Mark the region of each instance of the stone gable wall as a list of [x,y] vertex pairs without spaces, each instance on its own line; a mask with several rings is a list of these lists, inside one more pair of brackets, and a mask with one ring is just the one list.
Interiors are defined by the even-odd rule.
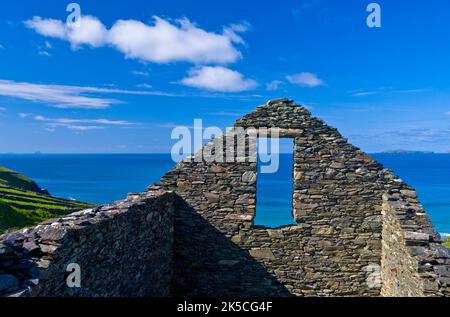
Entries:
[[[311,115],[309,111],[284,98],[269,102],[236,122],[234,129],[213,140],[192,157],[183,161],[142,194],[130,194],[125,201],[51,220],[36,227],[0,237],[0,296],[245,296],[449,296],[450,262],[449,249],[441,246],[439,237],[425,212],[418,202],[416,192],[395,175],[346,141],[337,131]],[[259,136],[266,127],[275,138],[275,128],[279,129],[280,137],[294,138],[293,212],[294,225],[273,229],[255,226],[257,175],[256,148],[247,135],[238,133],[241,128],[251,128]],[[82,268],[82,288],[76,289],[66,287],[66,265],[77,262]],[[226,140],[232,137],[246,142],[244,154],[238,154],[237,145],[227,145]],[[229,156],[235,156],[237,162],[226,162]],[[215,162],[209,162],[210,157],[220,158]]]
[[[280,128],[280,137],[295,138],[294,155],[294,180],[293,215],[297,225],[274,229],[255,227],[257,167],[248,143],[245,161],[236,163],[210,163],[201,160],[202,154],[215,152],[210,148],[224,143],[233,131],[212,141],[193,157],[185,160],[163,177],[160,186],[175,192],[185,200],[186,207],[175,214],[174,275],[173,286],[175,296],[253,296],[270,295],[289,296],[375,296],[420,295],[424,277],[407,271],[402,277],[387,274],[386,256],[387,250],[405,249],[390,237],[392,233],[386,230],[397,222],[383,214],[383,194],[395,189],[412,190],[390,171],[347,142],[337,131],[311,115],[309,111],[286,99],[270,101],[236,122],[235,128],[255,128],[257,134],[261,128]],[[425,294],[443,295],[446,288],[447,260],[437,259],[434,252],[431,257],[446,267],[438,266],[439,288]],[[433,230],[429,219],[421,216],[422,211],[416,214],[424,219],[419,227],[412,227],[411,231]],[[398,292],[402,288],[416,289],[418,293]],[[435,232],[432,236],[435,247],[440,240]],[[397,291],[392,290],[391,284],[398,284]],[[400,197],[394,196],[393,202],[397,204]],[[391,229],[400,235],[400,228]],[[232,149],[226,148],[226,154]]]
[[[196,162],[200,152],[196,156],[181,163],[172,171],[163,177],[161,185],[166,189],[174,191],[186,201],[192,211],[175,215],[175,265],[174,290],[177,295],[209,296],[214,295],[242,295],[255,296],[288,292],[293,295],[303,296],[308,295],[379,295],[381,284],[380,276],[381,254],[381,230],[382,168],[372,159],[346,142],[337,131],[311,116],[309,111],[286,100],[281,100],[259,107],[252,113],[237,122],[235,127],[281,128],[281,137],[295,137],[293,214],[297,225],[276,229],[254,228],[253,223],[255,217],[257,170],[257,163],[216,163]],[[266,287],[259,286],[254,289],[243,288],[240,279],[245,275],[249,287],[260,285],[259,276],[253,280],[246,271],[247,263],[253,261],[262,266],[276,281],[268,278]],[[216,235],[224,236],[237,247],[248,252],[250,258],[240,259],[226,253],[222,244],[216,242]],[[226,139],[227,134],[203,148],[206,153],[212,152],[207,148]],[[216,276],[227,276],[223,280]]]

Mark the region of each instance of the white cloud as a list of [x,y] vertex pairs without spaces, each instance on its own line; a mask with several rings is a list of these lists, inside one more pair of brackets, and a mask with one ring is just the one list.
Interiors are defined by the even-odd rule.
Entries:
[[245,44],[245,42],[242,38],[238,33],[244,33],[248,31],[250,27],[250,24],[246,21],[242,22],[244,23],[238,24],[232,24],[229,26],[224,28],[224,34],[228,37],[235,43],[241,44]]
[[149,84],[144,83],[142,84],[137,84],[136,87],[139,88],[146,89],[150,89],[153,87]]
[[81,45],[89,45],[93,47],[98,47],[102,46],[107,42],[108,32],[104,25],[97,18],[90,16],[82,16],[80,20],[80,27],[71,26],[73,27],[66,27],[68,30],[68,39],[72,45],[75,48]]
[[189,72],[189,76],[181,80],[182,84],[192,87],[206,89],[211,91],[226,92],[239,92],[252,89],[257,86],[257,82],[251,79],[247,79],[239,72],[220,66],[205,66],[191,69]]
[[106,108],[113,104],[117,104],[121,102],[114,99],[107,99],[83,96],[82,93],[89,92],[91,88],[87,89],[83,87],[70,86],[50,85],[35,84],[5,80],[0,80],[0,95],[9,97],[13,97],[36,102],[44,102],[58,108],[77,108],[100,109]]
[[376,145],[385,149],[428,150],[436,149],[438,147],[448,149],[448,141],[450,138],[450,129],[446,128],[441,129],[439,128],[415,128],[411,129],[408,129],[376,131],[367,131],[363,134],[354,135],[354,139],[360,139],[365,141],[370,140]]
[[378,92],[372,91],[364,91],[360,92],[357,92],[352,94],[352,96],[357,97],[362,97],[374,95],[378,94]]
[[128,58],[133,58],[160,63],[165,63],[177,61],[185,61],[197,63],[222,63],[233,62],[238,59],[241,55],[233,46],[233,40],[225,34],[210,33],[198,28],[187,19],[176,20],[176,24],[172,24],[165,20],[158,17],[154,17],[155,23],[152,27],[139,21],[131,20],[120,20],[110,29],[110,43],[120,51]]
[[280,85],[283,83],[283,82],[279,80],[275,80],[267,84],[266,85],[266,90],[271,91],[278,90]]
[[54,128],[55,127],[57,126],[61,126],[71,130],[81,131],[98,130],[104,129],[104,127],[100,126],[90,126],[72,125],[65,125],[59,124],[61,125],[54,125],[54,127],[53,128],[49,129],[54,131]]
[[0,45],[0,50],[6,49],[5,48],[1,43]]
[[16,82],[8,80],[0,80],[0,96],[4,96],[18,98],[30,101],[46,103],[57,108],[70,108],[93,109],[104,109],[114,104],[119,104],[123,102],[116,99],[88,96],[91,94],[115,94],[138,95],[158,95],[171,96],[162,92],[154,91],[139,91],[116,89],[92,87],[69,86],[63,85],[52,85],[38,84],[23,82]]
[[42,121],[51,123],[60,124],[94,124],[109,125],[122,126],[131,125],[135,125],[135,123],[127,121],[119,120],[97,119],[79,119],[57,118],[48,118],[41,116],[36,116],[35,115],[34,120],[38,121]]
[[247,24],[235,24],[224,28],[222,34],[204,31],[186,18],[176,20],[172,22],[155,16],[154,23],[150,25],[134,20],[118,20],[109,30],[96,18],[92,16],[82,16],[80,27],[68,26],[61,21],[52,19],[44,19],[40,17],[35,17],[31,20],[25,21],[25,25],[43,36],[69,41],[74,49],[85,44],[94,47],[107,45],[112,46],[124,54],[126,58],[129,58],[158,63],[166,63],[180,61],[185,61],[195,63],[232,63],[241,57],[241,53],[235,48],[233,44],[244,44],[244,40],[237,34],[244,32],[249,28]]
[[50,52],[51,49],[53,48],[50,42],[46,41],[41,45],[38,45],[38,50],[37,54],[41,56],[50,57],[52,56]]
[[25,21],[25,25],[29,28],[34,30],[38,33],[45,36],[54,38],[65,39],[67,35],[66,33],[67,29],[63,22],[59,20],[51,19],[43,19],[40,17],[35,16],[32,20]]
[[215,112],[207,113],[208,115],[217,116],[235,117],[237,118],[242,116],[243,115],[242,113],[234,112],[221,111],[219,112]]
[[25,21],[25,25],[29,28],[44,36],[49,37],[56,38],[69,41],[74,49],[75,49],[82,45],[89,45],[93,47],[99,47],[105,44],[108,36],[108,32],[104,25],[96,18],[91,16],[82,16],[80,20],[80,26],[78,27],[68,25],[59,20],[49,19],[44,19],[35,16],[32,20]]
[[44,50],[40,50],[42,51],[38,51],[38,55],[47,57],[51,57],[51,54],[48,52]]
[[179,124],[174,122],[168,122],[164,123],[161,123],[157,125],[160,128],[167,129],[171,129],[180,127],[197,130],[203,130],[204,128],[198,126],[192,125]]
[[145,71],[133,71],[132,74],[137,76],[141,76],[148,77],[150,75],[149,72]]
[[390,94],[409,94],[425,92],[430,90],[429,88],[409,89],[394,89],[391,87],[382,87],[377,89],[369,90],[364,90],[360,89],[353,92],[352,91],[352,96],[355,97],[361,97],[377,95]]
[[288,76],[286,78],[290,83],[302,86],[311,88],[325,85],[324,81],[323,81],[315,74],[307,72],[304,72],[300,73]]
[[44,122],[46,126],[47,131],[53,132],[59,127],[66,128],[70,130],[83,131],[96,130],[103,129],[107,126],[129,126],[136,125],[136,123],[120,120],[96,119],[81,119],[59,118],[49,118],[39,115],[32,118],[37,121]]
[[5,111],[6,109],[7,108],[1,107],[0,106],[0,111]]

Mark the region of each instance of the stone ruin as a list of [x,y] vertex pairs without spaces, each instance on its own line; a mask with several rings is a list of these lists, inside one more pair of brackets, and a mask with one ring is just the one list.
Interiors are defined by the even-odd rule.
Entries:
[[[273,229],[255,226],[257,175],[257,163],[248,156],[235,162],[209,163],[197,157],[206,152],[216,154],[210,149],[218,142],[223,144],[233,130],[209,143],[194,158],[187,158],[162,177],[161,181],[139,194],[129,194],[125,200],[48,221],[38,226],[0,237],[0,296],[144,296],[155,297],[172,296],[193,297],[240,296],[244,297],[275,296],[450,296],[450,249],[442,246],[440,238],[418,200],[416,192],[393,173],[349,143],[337,131],[311,115],[308,110],[287,99],[271,100],[236,122],[235,128],[279,129],[280,137],[294,138],[293,215],[296,224]],[[81,288],[66,286],[67,266],[75,262],[81,267]],[[224,153],[234,151],[225,147]]]

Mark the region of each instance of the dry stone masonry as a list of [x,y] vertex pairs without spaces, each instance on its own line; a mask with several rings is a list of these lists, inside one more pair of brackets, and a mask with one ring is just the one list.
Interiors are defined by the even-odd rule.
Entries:
[[[64,218],[51,220],[34,228],[26,229],[20,232],[5,235],[0,238],[0,296],[81,296],[85,297],[108,296],[167,296],[171,294],[170,284],[172,269],[173,214],[177,200],[173,193],[148,192],[144,195],[134,196],[110,206],[104,206],[97,209],[78,212]],[[66,267],[72,263],[78,264],[81,269],[81,288],[68,287],[66,281],[69,274]]]
[[[36,227],[0,237],[0,295],[12,296],[448,296],[450,280],[450,250],[440,245],[440,238],[417,199],[417,193],[393,173],[347,142],[337,131],[311,115],[309,111],[287,99],[271,100],[236,122],[234,129],[213,140],[194,156],[184,160],[144,193],[129,195],[127,199],[115,204],[53,220]],[[279,129],[279,137],[294,138],[293,213],[295,225],[273,229],[254,226],[258,166],[250,139],[237,133],[242,128],[254,128],[258,135],[264,129]],[[79,263],[82,273],[81,288],[67,288],[65,267],[70,263]],[[246,139],[245,155],[232,162],[227,162],[230,153],[240,155],[235,146],[230,147],[226,142],[227,138]],[[224,158],[213,163],[204,159],[206,154]],[[218,144],[224,145],[224,151],[216,152]]]

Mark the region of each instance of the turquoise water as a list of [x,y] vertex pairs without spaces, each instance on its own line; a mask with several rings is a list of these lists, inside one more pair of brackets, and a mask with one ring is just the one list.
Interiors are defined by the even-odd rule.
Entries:
[[[124,198],[128,192],[141,192],[149,185],[158,181],[162,175],[175,165],[168,154],[84,155],[40,155],[0,155],[0,165],[17,171],[35,180],[40,186],[49,190],[52,195],[100,204],[107,203]],[[416,188],[419,194],[419,198],[430,215],[438,231],[442,233],[450,233],[450,155],[442,154],[375,154],[374,156],[379,162],[392,169],[405,181]],[[261,177],[258,181],[258,200],[256,224],[274,227],[293,223],[292,210],[292,155],[281,155],[280,171],[270,177]]]
[[293,159],[293,154],[280,154],[280,162],[278,172],[271,174],[263,174],[258,169],[257,194],[257,199],[255,225],[259,225],[272,228],[294,224],[293,209],[293,168],[294,164]]
[[161,177],[175,165],[172,161],[170,155],[162,154],[141,155],[129,154],[119,155],[111,154],[93,155],[89,154],[83,155],[53,155],[40,154],[36,155],[0,155],[0,165],[17,171],[29,177],[55,196],[99,204],[107,203],[122,199],[130,192],[141,192],[153,183],[157,182]]
[[391,169],[407,183],[415,188],[419,195],[419,199],[430,216],[438,232],[450,234],[450,154],[373,154],[372,156],[386,167]]

